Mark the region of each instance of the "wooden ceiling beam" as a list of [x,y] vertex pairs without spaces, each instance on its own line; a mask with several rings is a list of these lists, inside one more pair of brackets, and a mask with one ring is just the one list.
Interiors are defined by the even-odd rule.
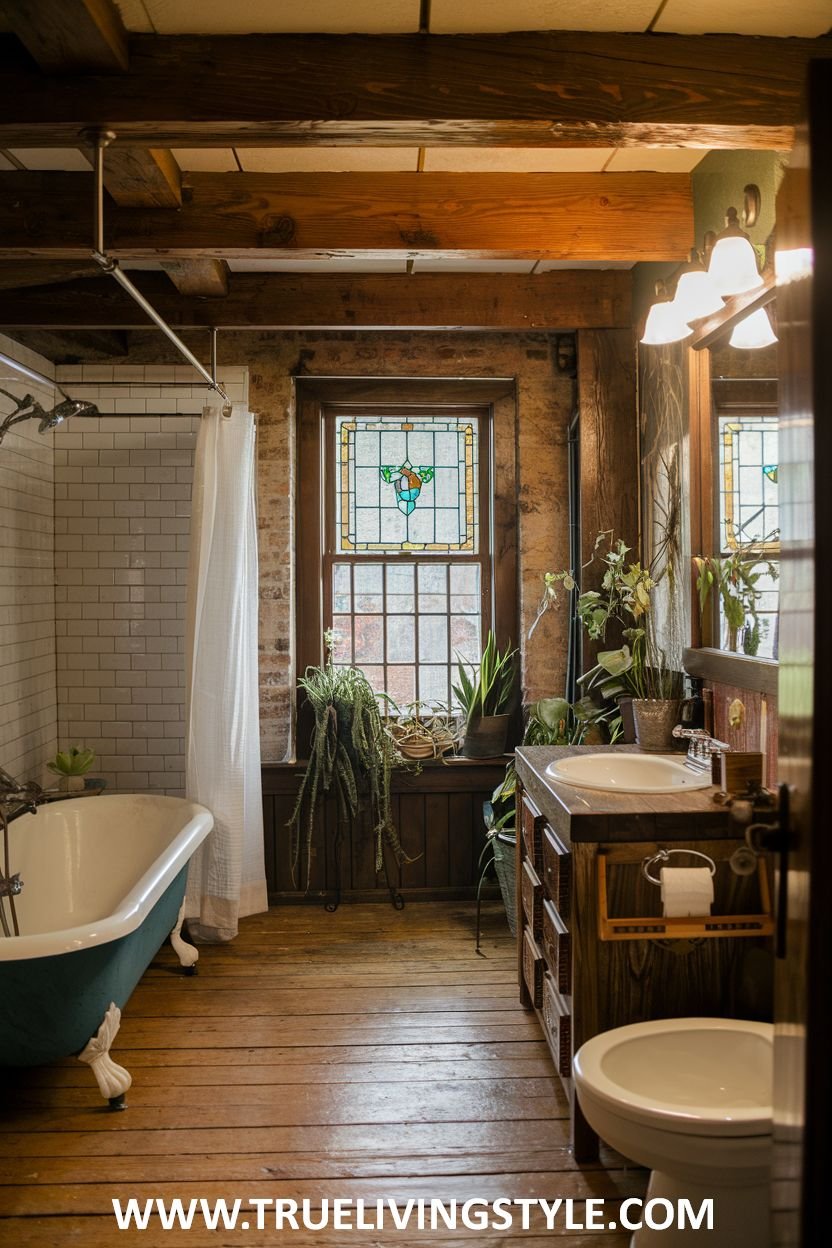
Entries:
[[[466,273],[396,275],[233,273],[226,299],[211,301],[181,296],[162,275],[139,273],[131,275],[157,309],[178,330],[213,327],[236,330],[387,330],[391,329],[513,331],[625,327],[631,324],[631,273],[623,270],[574,270],[535,275]],[[1,329],[94,327],[109,329],[152,329],[145,315],[114,281],[103,276],[99,281],[21,291],[0,303]]]
[[229,293],[228,268],[224,261],[213,259],[162,261],[162,268],[181,295],[205,298],[224,298]]
[[123,331],[105,330],[55,330],[33,329],[20,332],[16,341],[56,363],[73,364],[85,361],[123,359],[129,352],[127,336]]
[[75,144],[82,127],[106,123],[124,144],[157,147],[355,144],[434,146],[438,144],[559,146],[676,145],[699,147],[789,147],[799,115],[807,60],[830,54],[830,40],[598,33],[532,33],[478,36],[293,36],[131,36],[129,71],[117,79],[94,75],[45,82],[7,48],[0,146]]
[[152,208],[180,208],[182,201],[181,173],[178,163],[170,151],[162,148],[114,148],[107,151],[104,164],[104,175],[105,187],[115,203],[123,207]]
[[38,66],[46,72],[58,74],[73,74],[80,71],[104,74],[121,72],[127,69],[129,59],[127,35],[119,12],[112,0],[24,0],[0,0],[0,14],[9,28],[16,34]]
[[23,263],[7,262],[0,264],[0,290],[12,290],[43,286],[63,282],[69,282],[101,276],[101,268],[91,261],[89,263],[68,261],[62,262],[32,261]]
[[[693,240],[693,208],[689,174],[626,173],[596,174],[459,174],[415,173],[323,174],[192,174],[179,211],[115,208],[105,214],[105,243],[112,257],[126,259],[315,258],[333,256],[372,258],[537,258],[582,261],[683,260]],[[91,234],[90,177],[84,173],[0,173],[0,259],[82,259],[89,255]]]

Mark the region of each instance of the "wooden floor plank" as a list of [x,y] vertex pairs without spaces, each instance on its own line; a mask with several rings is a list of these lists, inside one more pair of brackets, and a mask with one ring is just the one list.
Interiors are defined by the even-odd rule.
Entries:
[[[460,1081],[485,1081],[542,1078],[552,1079],[551,1059],[544,1051],[537,1057],[448,1061],[400,1062],[388,1052],[387,1060],[362,1064],[355,1062],[335,1064],[305,1061],[276,1064],[204,1064],[188,1050],[192,1057],[186,1064],[172,1065],[159,1054],[165,1065],[143,1066],[139,1087],[146,1088],[229,1087],[239,1085],[261,1085],[276,1087],[298,1084],[425,1083]],[[32,1104],[32,1094],[37,1093],[45,1107],[56,1102],[56,1089],[81,1088],[91,1091],[89,1072],[81,1065],[28,1070],[14,1081],[18,1092],[26,1090],[28,1103]],[[147,1050],[120,1051],[119,1058],[128,1068],[140,1065],[134,1058],[147,1057]]]
[[[143,1183],[254,1180],[267,1175],[278,1179],[413,1178],[436,1175],[447,1176],[504,1174],[507,1160],[503,1152],[444,1153],[372,1156],[361,1152],[339,1152],[331,1150],[311,1153],[216,1153],[108,1156],[93,1164],[88,1156],[34,1156],[23,1165],[18,1158],[0,1158],[0,1184],[113,1183]],[[559,1148],[514,1150],[510,1161],[519,1173],[626,1168],[624,1160],[608,1150],[601,1160],[578,1167],[566,1143]]]
[[[511,1045],[506,1059],[506,1046],[498,1042],[466,1042],[407,1044],[393,1049],[388,1045],[319,1046],[311,1045],[301,1047],[237,1046],[233,1064],[224,1050],[212,1048],[134,1048],[124,1044],[124,1032],[118,1036],[118,1055],[128,1067],[156,1067],[177,1070],[184,1066],[217,1066],[234,1071],[241,1067],[261,1063],[284,1067],[314,1063],[336,1068],[365,1065],[384,1067],[391,1063],[402,1066],[446,1061],[475,1066],[483,1062],[499,1062],[530,1058],[545,1058],[547,1074],[552,1069],[547,1046],[539,1035]],[[80,1072],[85,1082],[90,1083],[89,1070],[78,1065],[76,1059],[68,1058],[49,1067],[0,1071],[0,1087],[4,1083],[10,1087],[27,1086],[33,1081],[57,1079],[60,1072]]]
[[499,1134],[491,1123],[391,1124],[367,1124],[330,1127],[324,1132],[320,1126],[213,1128],[98,1129],[98,1125],[117,1119],[103,1108],[98,1115],[86,1115],[86,1130],[65,1130],[48,1114],[41,1115],[42,1130],[7,1131],[0,1138],[0,1148],[12,1160],[43,1156],[102,1156],[143,1155],[271,1152],[281,1156],[299,1152],[355,1152],[373,1156],[398,1155],[425,1156],[440,1152],[467,1155],[485,1151],[495,1153],[562,1148],[569,1139],[565,1117],[553,1117],[545,1121],[502,1122]]
[[[235,1181],[233,1195],[245,1202],[255,1199],[310,1201],[313,1208],[320,1209],[323,1200],[337,1198],[372,1202],[389,1199],[404,1205],[408,1200],[466,1201],[475,1191],[477,1199],[488,1201],[499,1199],[574,1199],[600,1198],[611,1201],[642,1195],[642,1180],[636,1171],[585,1171],[446,1176],[432,1176],[415,1179],[385,1177],[378,1179],[317,1179],[279,1180],[269,1177],[257,1182]],[[0,1188],[0,1216],[81,1214],[92,1215],[112,1212],[112,1198],[122,1198],[124,1190],[122,1183],[90,1183],[82,1184],[29,1185]],[[142,1203],[159,1198],[169,1203],[177,1197],[184,1202],[204,1198],[210,1201],[229,1198],[229,1182],[202,1181],[195,1183],[131,1183],[130,1194]]]
[[305,1018],[317,1015],[354,1017],[357,990],[361,993],[362,1016],[377,1015],[460,1013],[471,1011],[501,1012],[507,1010],[522,1018],[515,988],[487,986],[485,991],[476,986],[466,991],[461,988],[429,989],[364,988],[339,991],[311,987],[306,991],[285,991],[266,988],[193,990],[148,985],[136,992],[134,1008],[148,1018],[181,1016],[214,1018],[252,1016],[262,1018],[299,1016]]
[[[611,1217],[622,1197],[643,1195],[645,1175],[609,1151],[593,1166],[577,1166],[568,1151],[568,1105],[535,1019],[518,1005],[513,945],[500,908],[486,905],[481,957],[474,952],[474,907],[459,903],[424,903],[396,912],[385,905],[344,906],[333,916],[316,907],[288,907],[246,920],[232,945],[201,947],[199,977],[183,978],[171,949],[162,949],[126,1008],[113,1055],[134,1074],[127,1113],[114,1114],[102,1103],[87,1068],[69,1059],[44,1069],[4,1072],[0,1130],[0,1243],[20,1248],[111,1248],[115,1243],[186,1248],[251,1248],[288,1242],[284,1231],[208,1231],[200,1224],[185,1230],[116,1231],[111,1198],[307,1199],[316,1207],[336,1196],[365,1200],[570,1198],[578,1211],[588,1197],[605,1197]],[[353,1231],[349,1244],[478,1248],[519,1242],[529,1248],[625,1248],[627,1235],[576,1231],[561,1223],[548,1233],[541,1215],[524,1231]],[[291,1234],[292,1248],[342,1248],[343,1232],[302,1230]]]
[[290,1047],[331,1046],[351,1047],[355,1042],[367,1045],[395,1046],[460,1044],[466,1041],[516,1043],[540,1037],[537,1022],[521,1011],[500,1013],[440,1014],[400,1014],[394,1022],[383,1016],[378,1020],[359,1014],[342,1016],[336,1021],[325,1015],[314,1015],[295,1020],[252,1016],[243,1019],[208,1022],[198,1016],[179,1016],[180,1028],[166,1027],[164,1018],[132,1018],[122,1040],[125,1047],[167,1049],[193,1046],[195,1036],[203,1047],[237,1049],[244,1037],[247,1046],[259,1047],[274,1044]]
[[468,1248],[477,1248],[486,1243],[492,1248],[509,1248],[519,1242],[523,1248],[552,1248],[553,1238],[557,1248],[627,1248],[630,1234],[618,1232],[591,1232],[578,1234],[558,1226],[551,1232],[544,1231],[541,1218],[536,1219],[533,1229],[527,1232],[519,1228],[503,1233],[458,1229],[453,1234],[401,1232],[385,1228],[382,1242],[378,1232],[350,1232],[347,1240],[343,1232],[292,1232],[290,1237],[273,1231],[247,1231],[244,1242],[239,1232],[207,1231],[196,1226],[187,1231],[174,1229],[164,1231],[154,1228],[133,1235],[125,1231],[114,1240],[113,1217],[72,1216],[59,1218],[12,1218],[5,1225],[6,1239],[0,1241],[16,1248],[75,1248],[112,1248],[125,1243],[151,1248],[243,1248],[273,1248],[279,1244],[291,1244],[291,1248],[345,1248],[345,1243],[360,1248],[379,1248],[380,1242],[402,1248],[456,1248],[462,1243]]

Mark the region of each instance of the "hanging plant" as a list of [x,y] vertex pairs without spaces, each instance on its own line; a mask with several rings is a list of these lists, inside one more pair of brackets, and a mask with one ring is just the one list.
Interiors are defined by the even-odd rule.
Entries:
[[378,697],[361,670],[350,666],[334,666],[332,655],[333,635],[325,635],[327,658],[323,667],[309,667],[299,682],[314,713],[315,724],[308,763],[294,809],[288,824],[292,831],[291,852],[292,876],[295,883],[302,841],[305,845],[307,866],[305,888],[309,888],[311,864],[310,853],[317,800],[334,792],[337,801],[339,824],[354,819],[363,805],[368,809],[374,829],[376,870],[381,871],[384,865],[383,850],[385,843],[390,847],[398,863],[409,861],[402,848],[392,820],[390,786],[393,769],[407,766],[385,726],[379,710]]

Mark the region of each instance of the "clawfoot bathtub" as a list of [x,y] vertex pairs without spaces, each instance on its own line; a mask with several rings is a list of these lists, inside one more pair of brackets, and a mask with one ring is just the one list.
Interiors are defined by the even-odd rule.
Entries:
[[20,934],[0,938],[0,1065],[38,1066],[75,1053],[90,1065],[101,1091],[114,1108],[121,1108],[131,1075],[111,1060],[108,1052],[117,1031],[121,1009],[169,932],[183,967],[192,968],[198,953],[179,936],[188,860],[213,826],[212,814],[197,804],[171,797],[129,794],[64,800],[44,806],[9,823],[11,870],[21,875],[23,890],[14,900]]

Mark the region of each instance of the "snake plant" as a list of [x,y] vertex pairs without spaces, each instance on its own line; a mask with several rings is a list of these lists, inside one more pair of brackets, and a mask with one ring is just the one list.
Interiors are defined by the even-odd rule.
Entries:
[[471,665],[472,676],[466,670],[467,665],[462,659],[458,663],[458,683],[452,687],[466,717],[466,727],[470,726],[476,719],[496,716],[507,712],[510,707],[515,678],[515,659],[518,650],[507,649],[502,654],[498,649],[493,632],[489,630],[478,669]]

